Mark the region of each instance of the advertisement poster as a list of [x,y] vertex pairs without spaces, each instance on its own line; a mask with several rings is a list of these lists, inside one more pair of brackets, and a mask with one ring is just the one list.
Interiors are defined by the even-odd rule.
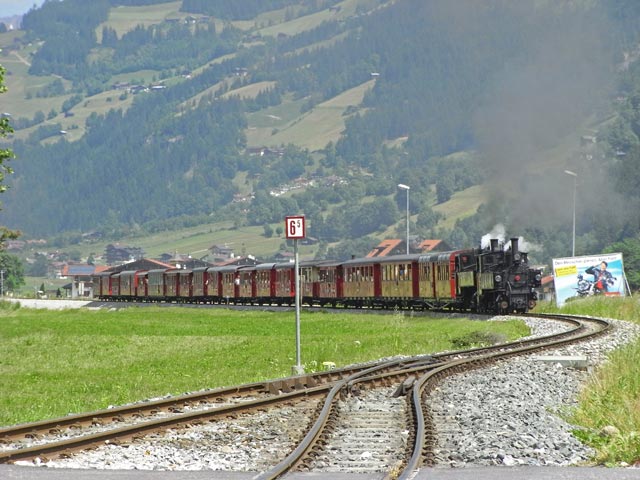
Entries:
[[556,302],[559,307],[571,300],[594,295],[613,296],[624,296],[626,291],[626,283],[624,273],[622,254],[618,253],[553,259],[554,283],[556,294]]

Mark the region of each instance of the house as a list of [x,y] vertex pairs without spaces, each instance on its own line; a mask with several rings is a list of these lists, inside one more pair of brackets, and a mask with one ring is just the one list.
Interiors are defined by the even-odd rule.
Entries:
[[434,251],[449,251],[453,249],[442,240],[436,239],[424,239],[418,246],[418,250],[422,253]]
[[282,157],[285,152],[284,148],[271,147],[261,146],[259,147],[247,147],[246,152],[251,156],[273,156]]
[[545,275],[541,280],[541,286],[535,290],[538,294],[538,301],[555,301],[555,294],[554,275]]
[[107,265],[114,265],[120,263],[127,262],[140,259],[144,257],[144,252],[142,248],[136,247],[127,247],[110,244],[105,247],[105,257]]
[[214,245],[209,248],[210,255],[213,259],[214,263],[218,263],[234,257],[234,249],[226,245]]
[[98,266],[86,264],[67,264],[62,269],[61,274],[61,278],[71,278],[71,282],[63,287],[68,293],[71,298],[86,297],[93,297],[93,276],[109,268],[105,266]]
[[[374,257],[407,254],[406,241],[399,239],[385,239],[365,256],[370,257]],[[435,239],[424,240],[418,244],[416,237],[409,237],[409,253],[424,253],[434,251],[447,251],[451,249],[444,241]]]
[[398,239],[386,239],[382,241],[382,242],[366,255],[366,257],[381,257],[393,255],[406,254],[406,245],[405,241]]
[[190,255],[184,255],[176,253],[168,259],[166,259],[167,255],[165,253],[162,257],[164,263],[167,263],[176,268],[191,269],[202,267],[208,267],[214,265],[201,259],[194,258]]
[[244,257],[240,256],[241,257],[230,258],[225,261],[218,262],[214,265],[217,266],[215,267],[237,265],[235,266],[250,265],[256,265],[260,263],[255,257],[251,256]]
[[108,271],[114,273],[118,273],[123,271],[138,270],[149,270],[167,268],[172,268],[172,265],[153,259],[145,258],[137,260],[109,268],[104,269],[101,271]]
[[25,246],[27,242],[20,240],[7,240],[5,243],[5,249],[9,251],[18,251],[22,250]]
[[283,251],[279,251],[273,257],[276,262],[294,262],[294,257],[295,257],[294,253],[290,252]]

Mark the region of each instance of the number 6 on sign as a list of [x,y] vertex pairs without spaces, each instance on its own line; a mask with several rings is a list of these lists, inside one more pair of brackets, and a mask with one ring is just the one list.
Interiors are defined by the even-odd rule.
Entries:
[[286,239],[300,239],[305,238],[305,216],[290,216],[285,218],[285,223]]

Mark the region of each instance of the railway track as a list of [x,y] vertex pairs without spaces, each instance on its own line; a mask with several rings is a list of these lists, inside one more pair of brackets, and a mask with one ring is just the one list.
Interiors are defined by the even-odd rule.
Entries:
[[[477,368],[502,359],[581,340],[605,332],[609,324],[599,320],[554,316],[556,320],[569,324],[567,330],[559,334],[488,347],[428,356],[413,357],[273,381],[199,393],[123,407],[0,429],[0,450],[0,463],[15,462],[19,460],[50,459],[103,445],[130,442],[149,434],[179,427],[189,426],[299,402],[316,401],[306,405],[310,416],[313,404],[317,406],[307,429],[296,447],[271,468],[265,468],[259,479],[277,478],[293,470],[351,471],[355,472],[386,471],[390,478],[409,478],[418,467],[432,464],[434,443],[433,423],[425,399],[442,378],[465,370]],[[30,446],[21,445],[26,436]]]

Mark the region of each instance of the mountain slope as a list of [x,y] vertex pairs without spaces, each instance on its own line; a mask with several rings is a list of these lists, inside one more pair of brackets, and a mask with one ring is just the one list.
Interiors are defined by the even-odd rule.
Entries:
[[[12,100],[6,104],[16,129],[12,145],[22,161],[5,200],[2,222],[33,235],[54,235],[64,231],[99,230],[108,235],[171,224],[171,219],[190,215],[195,223],[212,215],[258,226],[279,221],[286,213],[303,212],[313,221],[315,236],[327,242],[385,232],[402,217],[404,196],[397,191],[396,183],[411,183],[411,212],[416,234],[450,236],[453,243],[478,241],[463,236],[446,202],[459,192],[495,179],[488,191],[520,196],[512,204],[515,218],[478,220],[476,229],[488,229],[499,219],[524,229],[532,188],[519,189],[524,165],[575,132],[600,104],[619,40],[611,37],[610,1],[516,3],[504,0],[447,2],[436,0],[317,0],[254,2],[197,1],[170,2],[100,0],[88,11],[78,12],[79,0],[48,2],[25,17],[26,33],[0,36]],[[302,176],[315,179],[318,187],[280,198],[270,197],[269,192]],[[373,218],[365,203],[371,198],[390,199],[384,215]],[[273,146],[273,155],[254,156],[252,147]],[[252,191],[257,200],[247,205],[233,202]],[[555,229],[561,217],[550,217],[548,226]],[[462,150],[475,151],[476,155],[450,156]],[[461,217],[476,210],[461,207]]]

